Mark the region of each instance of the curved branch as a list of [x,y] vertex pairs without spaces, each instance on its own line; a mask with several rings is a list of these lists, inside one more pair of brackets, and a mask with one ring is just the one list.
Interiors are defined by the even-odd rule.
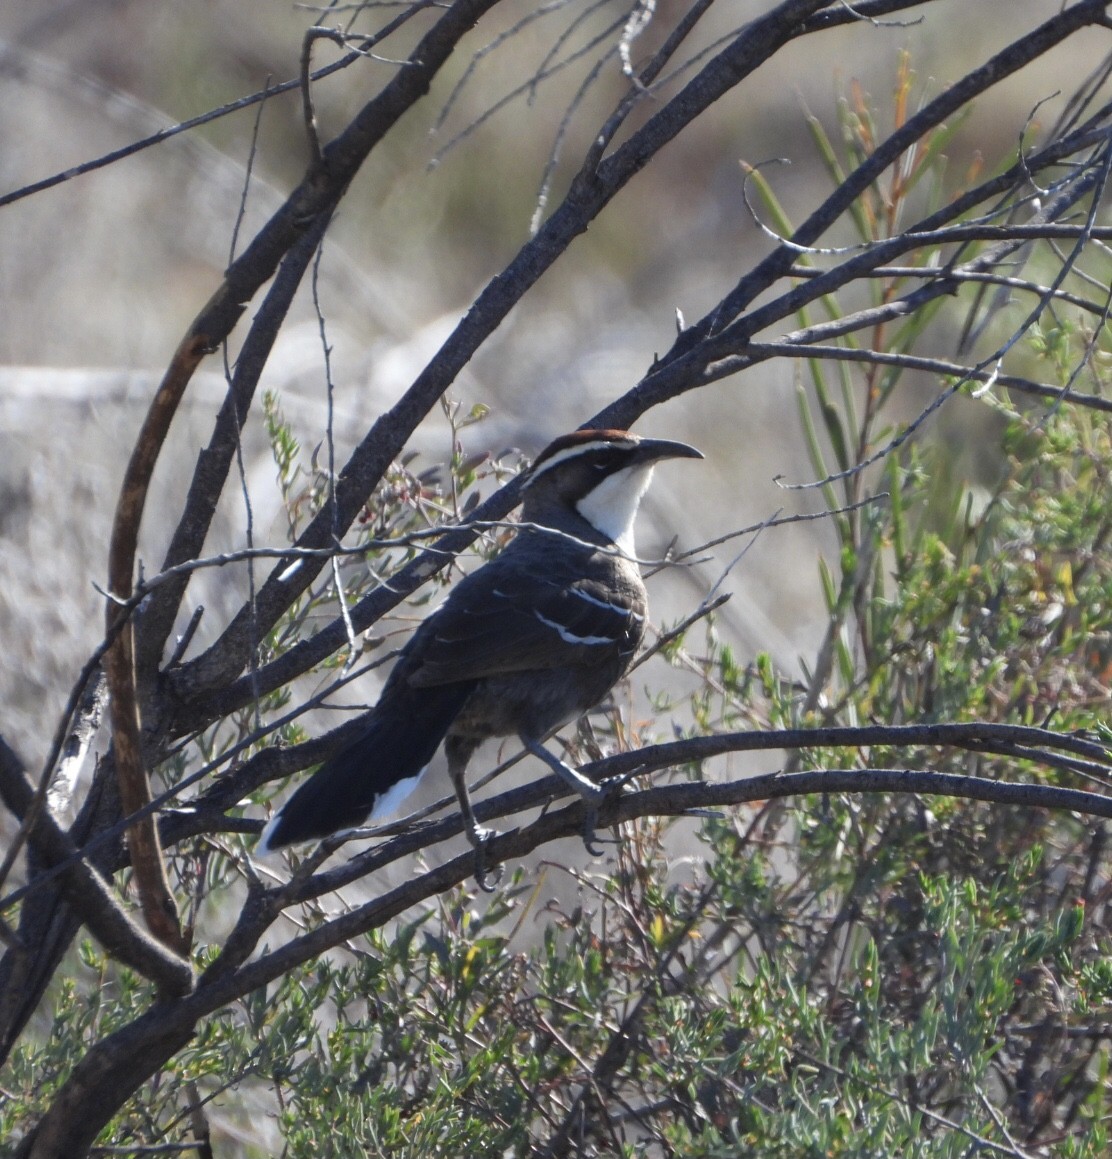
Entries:
[[[965,775],[896,768],[818,770],[785,774],[775,773],[725,782],[683,782],[624,794],[603,807],[599,816],[600,826],[612,826],[647,817],[674,816],[818,793],[914,793],[993,803],[1013,807],[1040,808],[1112,819],[1112,797],[1083,790],[999,781]],[[194,994],[182,999],[182,1004],[196,1007],[198,1018],[275,979],[341,943],[379,927],[414,906],[466,881],[474,873],[474,855],[468,851],[384,894],[329,921],[277,949],[252,960],[233,972],[226,972],[218,960],[201,979]],[[551,842],[581,833],[585,807],[578,801],[562,809],[548,812],[524,826],[493,837],[487,850],[493,863],[520,860]],[[287,904],[304,891],[311,878],[261,895]],[[564,792],[557,777],[537,782],[538,787]],[[481,815],[486,820],[494,812],[490,809]]]
[[[210,442],[198,454],[182,514],[174,530],[161,570],[167,572],[197,557],[203,549],[260,377],[296,292],[331,219],[331,213],[321,213],[311,228],[292,245],[280,266],[240,350],[228,390],[216,420]],[[153,680],[191,575],[187,570],[171,577],[152,597],[139,625],[136,666],[141,685]]]
[[[136,815],[152,799],[142,751],[139,697],[136,681],[133,626],[129,610],[118,605],[130,599],[140,524],[153,471],[175,411],[194,372],[206,352],[204,341],[193,331],[181,342],[150,406],[125,471],[113,521],[108,554],[108,588],[110,595],[106,612],[106,637],[116,636],[104,657],[104,670],[109,691],[112,734],[121,803],[126,816]],[[161,852],[157,829],[153,819],[137,820],[127,832],[138,894],[148,928],[162,943],[177,953],[187,952]]]
[[[115,599],[125,601],[131,596],[136,546],[149,483],[172,418],[199,363],[230,334],[246,303],[274,273],[283,255],[305,234],[321,229],[371,149],[412,103],[424,96],[434,75],[478,16],[498,0],[457,0],[419,45],[410,61],[312,165],[306,179],[227,271],[223,284],[188,329],[156,393],[126,469],[113,524],[109,553],[108,589]],[[133,629],[126,623],[105,658],[105,670],[110,692],[112,729],[122,805],[127,816],[137,815],[150,801],[150,790],[143,759]],[[185,948],[161,854],[157,828],[152,820],[135,822],[128,834],[139,895],[148,925],[164,944],[182,952]],[[150,648],[160,650],[177,605],[170,602],[175,589],[165,590]],[[253,365],[255,382],[277,330],[275,325],[261,341],[266,351]],[[121,612],[113,602],[108,608],[108,630],[112,631]]]

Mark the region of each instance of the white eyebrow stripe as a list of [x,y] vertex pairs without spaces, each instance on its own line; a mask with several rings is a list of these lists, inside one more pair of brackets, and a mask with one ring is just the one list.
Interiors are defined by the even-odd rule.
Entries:
[[539,611],[534,610],[535,617],[544,625],[555,630],[564,642],[575,645],[611,645],[615,643],[614,638],[607,636],[589,636],[583,637],[574,635],[564,626],[543,616]]
[[533,482],[548,470],[569,459],[600,450],[619,448],[628,449],[637,445],[635,440],[630,440],[599,439],[580,443],[563,449],[555,453],[542,463],[539,467],[534,469],[529,482]]
[[610,602],[594,596],[581,589],[573,588],[569,590],[571,594],[595,606],[618,614],[624,618],[631,617],[637,620],[643,619],[643,617],[626,606]]

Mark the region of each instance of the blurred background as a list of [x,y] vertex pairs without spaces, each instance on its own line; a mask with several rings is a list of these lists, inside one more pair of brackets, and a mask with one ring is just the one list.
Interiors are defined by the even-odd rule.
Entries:
[[[0,209],[0,635],[7,659],[0,669],[1,728],[29,762],[40,760],[78,666],[101,636],[105,540],[123,464],[155,383],[189,322],[217,286],[231,251],[254,134],[258,132],[239,245],[279,206],[308,163],[299,97],[294,90],[209,124]],[[1058,0],[955,0],[926,5],[922,19],[858,26],[798,42],[699,121],[635,179],[505,323],[451,390],[464,407],[489,406],[490,418],[467,431],[467,452],[520,447],[528,456],[630,387],[673,340],[677,309],[694,321],[771,245],[744,207],[740,161],[790,160],[765,171],[787,211],[799,221],[830,189],[805,123],[812,112],[837,136],[836,103],[855,81],[886,110],[902,50],[910,51],[916,99],[926,100],[1058,7]],[[626,88],[615,58],[568,114],[595,54],[483,117],[532,75],[575,17],[566,9],[510,32],[534,4],[505,4],[480,24],[433,91],[363,171],[326,239],[319,289],[333,351],[338,461],[425,363],[478,292],[527,238],[555,141],[563,139],[548,204],[555,204],[598,120]],[[297,75],[304,29],[338,18],[280,0],[38,0],[0,8],[0,196]],[[798,371],[785,361],[688,395],[647,416],[639,430],[689,439],[708,452],[706,465],[660,472],[638,545],[650,557],[679,529],[682,548],[774,514],[821,509],[818,493],[780,491],[773,478],[809,479],[795,399]],[[824,618],[815,557],[834,542],[819,523],[765,532],[736,567],[727,585],[737,594],[722,618],[743,662],[764,649],[789,673],[814,650]],[[1069,86],[1104,50],[1095,33],[1090,61],[1076,39],[980,101],[950,148],[950,173],[963,174],[980,155],[990,166],[1014,149],[1035,105]],[[263,379],[306,448],[323,439],[325,381],[316,313],[303,292]],[[148,571],[157,568],[196,452],[206,439],[225,384],[218,355],[190,387],[148,509],[143,550]],[[371,59],[315,85],[321,137],[333,135],[397,66]],[[248,429],[247,477],[259,543],[279,543],[285,531],[259,416]],[[991,478],[996,465],[978,452],[979,408],[960,399],[931,426],[962,472]],[[672,620],[694,605],[740,548],[726,545],[712,562],[654,589],[656,619]],[[692,53],[769,7],[767,2],[732,0],[711,14]],[[438,411],[421,428],[418,447],[431,465],[450,454],[450,427]],[[208,550],[243,546],[243,502],[233,493]],[[242,593],[196,584],[208,607],[201,640]],[[604,3],[589,9],[576,33],[584,44],[626,9]],[[933,394],[934,384],[908,376],[900,406],[913,416]],[[322,39],[313,50],[316,67],[337,58],[340,50]],[[660,0],[659,23],[668,28],[682,5]]]

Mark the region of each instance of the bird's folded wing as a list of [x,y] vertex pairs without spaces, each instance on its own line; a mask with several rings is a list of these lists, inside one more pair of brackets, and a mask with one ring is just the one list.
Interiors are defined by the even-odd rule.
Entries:
[[510,572],[488,565],[459,585],[445,605],[421,628],[425,638],[413,658],[420,661],[407,676],[412,686],[430,686],[495,675],[586,664],[600,660],[607,651],[634,652],[643,632],[643,614],[633,594],[584,576],[565,583],[556,572]]

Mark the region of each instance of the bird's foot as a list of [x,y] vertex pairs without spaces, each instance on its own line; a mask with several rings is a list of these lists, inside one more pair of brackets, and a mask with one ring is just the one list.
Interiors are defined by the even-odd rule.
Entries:
[[586,808],[582,837],[584,846],[589,855],[596,858],[604,855],[604,844],[616,844],[616,840],[598,838],[596,833],[599,812],[602,805],[614,795],[616,789],[608,783],[597,784],[585,782],[583,786],[576,786]]
[[594,831],[597,826],[598,813],[602,804],[619,796],[629,783],[640,774],[641,770],[635,771],[609,778],[597,784],[591,783],[591,792],[580,791],[588,810],[584,828],[584,845],[592,856],[600,856],[603,851],[595,843]]
[[585,849],[590,856],[596,858],[601,857],[605,851],[597,838],[596,832],[599,808],[598,804],[585,801],[586,811],[582,833],[582,838]]
[[583,830],[583,842],[588,853],[593,857],[600,857],[604,851],[596,837],[599,810],[607,800],[617,795],[633,774],[613,778],[601,783],[596,783],[562,761],[536,740],[522,735],[522,741],[528,750],[547,764],[564,782],[580,796],[586,808],[586,813]]
[[488,856],[489,842],[498,835],[496,830],[475,826],[467,830],[467,836],[474,849],[475,855],[475,876],[476,882],[481,890],[488,893],[494,892],[502,877],[504,868],[501,863],[491,863]]

